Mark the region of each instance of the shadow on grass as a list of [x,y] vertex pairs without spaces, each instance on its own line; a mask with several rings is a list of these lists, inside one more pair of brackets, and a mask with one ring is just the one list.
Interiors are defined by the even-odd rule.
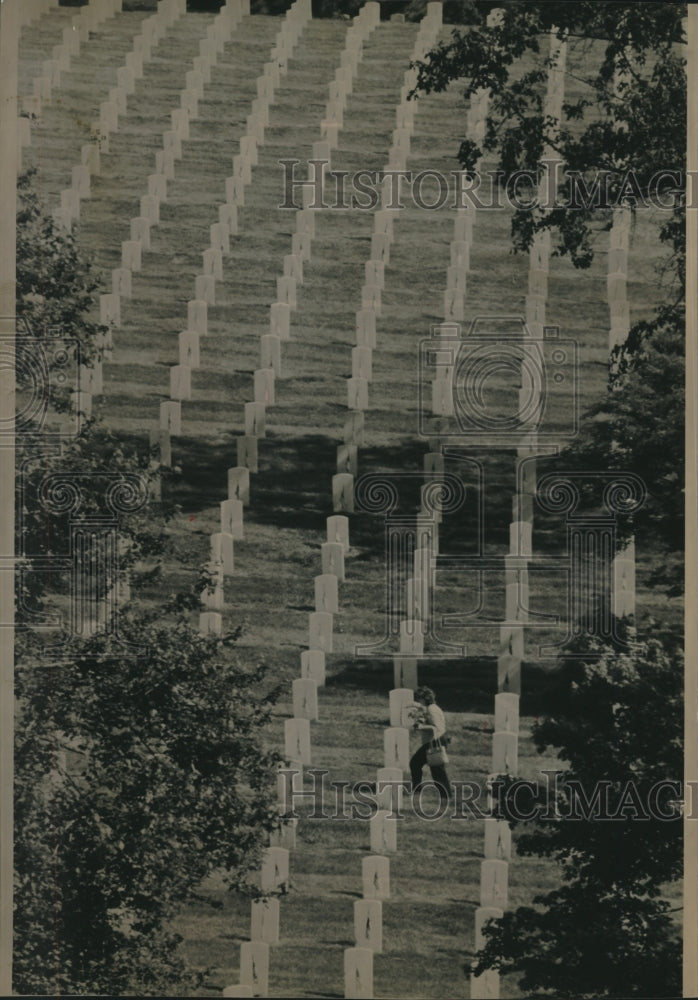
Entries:
[[[320,433],[290,437],[270,433],[259,442],[259,471],[251,476],[249,520],[281,529],[316,531],[324,535],[327,517],[332,514],[331,479],[336,472],[336,451],[339,440]],[[482,489],[469,463],[449,463],[449,469],[460,475],[466,488],[465,502],[457,512],[445,515],[440,526],[440,551],[445,555],[476,554],[481,530],[488,550],[507,548],[514,490],[513,456],[506,452],[487,454],[472,452],[481,465]],[[163,496],[193,514],[212,507],[227,498],[227,470],[237,464],[236,436],[231,430],[228,440],[213,442],[183,438],[175,439],[173,461],[180,470],[164,485]],[[359,448],[360,476],[367,472],[383,475],[397,486],[398,498],[397,514],[414,515],[420,508],[420,487],[429,481],[422,471],[427,442],[408,438],[402,442]],[[357,512],[351,518],[352,559],[362,563],[380,557],[384,547],[386,515]],[[548,542],[559,547],[559,531],[545,529],[549,527],[541,517],[535,539],[542,551]],[[123,443],[144,453],[148,440],[142,435],[121,433]],[[309,399],[308,419],[311,423],[316,415]]]
[[[484,714],[491,714],[494,696],[497,692],[497,662],[495,656],[460,660],[421,660],[418,667],[419,682],[434,689],[438,702],[445,711]],[[384,695],[393,688],[393,661],[350,660],[345,662],[338,671],[327,678],[326,685],[329,691],[336,689],[362,691]],[[551,672],[538,665],[525,663],[522,668],[521,715],[535,715],[540,713],[541,698],[547,686]],[[481,727],[468,727],[480,732]]]

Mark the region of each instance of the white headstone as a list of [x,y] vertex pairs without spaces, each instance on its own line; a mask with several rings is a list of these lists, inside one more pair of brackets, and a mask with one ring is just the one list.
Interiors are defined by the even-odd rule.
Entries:
[[218,222],[216,222],[210,225],[210,239],[211,247],[223,254],[228,254],[230,251],[230,242],[227,227]]
[[334,576],[337,580],[341,581],[345,580],[344,562],[344,549],[341,543],[335,542],[326,542],[321,545],[322,573]]
[[234,542],[232,534],[222,532],[218,532],[211,535],[210,544],[210,553],[211,561],[220,565],[225,575],[232,575],[234,571]]
[[177,435],[181,434],[181,405],[178,401],[170,401],[161,402],[160,407],[160,427],[168,431],[172,435]]
[[237,462],[239,467],[245,467],[251,472],[258,472],[258,438],[251,436],[241,436],[236,439]]
[[367,855],[362,860],[362,877],[363,895],[365,899],[388,899],[390,895],[390,861],[388,857],[377,855]]
[[509,654],[505,652],[498,657],[498,669],[497,673],[498,689],[501,692],[508,692],[520,694],[521,686],[521,657]]
[[238,175],[234,175],[227,178],[225,182],[226,196],[226,203],[236,207],[240,207],[244,206],[244,199],[245,181]]
[[[303,789],[303,764],[298,761],[290,761],[288,765],[283,764],[278,767],[277,776],[277,786],[278,808],[281,816],[287,816],[294,811],[294,796],[300,794]],[[270,846],[286,846],[280,844],[272,843]]]
[[345,556],[349,550],[349,522],[347,517],[343,515],[334,515],[327,518],[327,542],[337,542],[341,544],[344,550]]
[[150,221],[143,217],[136,217],[130,221],[130,229],[131,241],[140,241],[144,250],[150,250]]
[[295,278],[283,276],[277,278],[277,301],[288,304],[290,308],[295,309],[297,305],[296,282]]
[[493,738],[492,769],[493,773],[516,775],[518,766],[518,732],[495,732]]
[[142,245],[140,239],[133,239],[122,242],[122,269],[132,272],[141,270],[142,262]]
[[292,253],[284,256],[284,276],[289,277],[293,277],[299,285],[303,283],[303,261],[299,254]]
[[518,625],[511,624],[500,626],[500,642],[499,647],[501,655],[510,655],[522,660],[524,655],[524,644],[523,627]]
[[407,712],[414,704],[413,689],[400,687],[392,689],[389,693],[390,727],[409,728],[411,722],[408,716]]
[[166,130],[163,134],[163,150],[166,151],[170,150],[175,160],[181,159],[182,155],[181,137],[177,131],[173,130]]
[[309,615],[309,648],[312,649],[322,650],[326,653],[331,653],[333,648],[333,618],[332,614],[325,612],[314,612]]
[[290,336],[290,306],[286,303],[278,302],[272,304],[270,310],[270,333],[279,337],[279,339],[288,339]]
[[318,720],[318,708],[317,685],[316,681],[312,679],[300,678],[296,678],[292,683],[293,712],[296,719],[303,719],[314,721]]
[[[286,818],[281,821],[280,826],[270,832],[270,846],[275,847],[281,847],[290,851],[296,848],[296,831],[298,823],[298,818]],[[302,791],[302,779],[300,785]]]
[[338,581],[336,576],[324,573],[314,578],[315,602],[315,609],[319,612],[339,613],[338,598]]
[[354,902],[354,931],[357,947],[368,948],[377,953],[382,953],[382,904],[380,900],[370,900],[362,899]]
[[261,335],[260,342],[260,347],[261,357],[260,366],[264,369],[271,369],[276,377],[281,377],[281,358],[280,337],[275,332]]
[[199,615],[199,630],[201,634],[220,634],[222,630],[222,621],[220,613],[211,611],[203,612]]
[[501,860],[486,860],[481,863],[481,887],[480,898],[482,907],[497,907],[506,908],[508,896],[508,862]]
[[358,346],[368,349],[372,349],[376,347],[376,313],[370,309],[362,309],[356,313],[356,338]]
[[365,380],[367,382],[371,380],[372,376],[372,350],[368,347],[354,347],[352,350],[352,377],[355,379]]
[[384,730],[384,766],[390,768],[400,768],[404,770],[409,767],[410,752],[409,751],[409,729],[401,727],[389,727]]
[[204,300],[194,299],[187,302],[187,328],[192,331],[196,331],[201,335],[206,335],[207,331],[207,304]]
[[324,686],[326,677],[325,664],[325,654],[323,650],[317,649],[309,649],[301,652],[301,677],[305,680],[312,680],[318,686]]
[[199,335],[196,331],[186,330],[180,332],[178,340],[179,342],[179,357],[180,365],[186,366],[192,368],[198,368],[200,364],[200,354]]
[[391,237],[385,233],[379,233],[373,232],[371,239],[371,259],[381,262],[385,265],[389,264],[390,255]]
[[185,365],[175,365],[170,368],[170,397],[174,400],[187,400],[191,399],[191,369]]
[[96,142],[90,142],[81,145],[81,162],[89,168],[91,175],[98,175],[100,171],[100,164],[99,147]]
[[235,467],[228,469],[228,498],[241,501],[245,505],[249,504],[250,494],[250,474],[249,469],[242,467]]
[[153,174],[148,176],[148,194],[157,197],[161,202],[165,202],[167,198],[167,177],[162,174]]
[[507,821],[487,817],[484,821],[485,835],[485,843],[484,854],[486,860],[502,860],[507,861],[511,860],[511,848],[512,844],[511,829]]
[[287,719],[284,724],[285,742],[285,752],[287,757],[305,764],[311,764],[311,750],[309,716],[301,718]]
[[216,300],[215,296],[216,280],[213,274],[209,273],[195,276],[195,293],[196,299],[206,302],[209,305],[215,305]]
[[203,265],[203,274],[210,275],[219,280],[223,280],[223,268],[222,253],[220,249],[212,246],[203,251],[202,255]]
[[251,902],[251,941],[262,941],[268,944],[279,944],[280,903],[278,898],[265,898]]
[[240,956],[240,977],[242,982],[251,986],[253,990],[253,995],[257,997],[268,997],[269,946],[266,942],[258,941],[241,943]]
[[265,850],[261,868],[261,887],[263,892],[271,892],[286,889],[289,878],[289,852],[283,848],[271,847]]
[[353,512],[354,508],[354,480],[352,475],[348,473],[342,473],[332,476],[332,483],[333,511],[342,511]]
[[244,537],[243,524],[243,503],[239,500],[230,499],[220,502],[220,509],[221,531],[230,535],[235,539],[241,539]]
[[372,853],[383,855],[397,852],[397,819],[387,810],[379,810],[370,818],[370,849]]
[[309,261],[311,257],[311,236],[306,232],[292,234],[292,255],[297,255],[303,261]]
[[112,327],[119,327],[121,324],[120,299],[118,295],[110,294],[100,295],[100,324]]
[[507,732],[514,733],[518,733],[519,729],[519,698],[518,694],[501,692],[495,695],[495,732],[503,733]]
[[[175,178],[175,159],[172,149],[160,150],[156,151],[156,175],[162,175],[167,181]],[[153,198],[153,195],[148,196]]]
[[274,404],[275,400],[275,393],[274,370],[270,366],[269,368],[260,368],[254,372],[254,401],[266,407]]
[[349,948],[344,950],[344,997],[348,1000],[366,1000],[373,997],[373,951],[366,948]]
[[384,767],[377,770],[376,801],[378,808],[392,812],[398,811],[402,808],[404,788],[403,782],[404,776],[402,769],[393,767]]
[[382,311],[381,302],[381,289],[374,285],[364,284],[362,288],[362,309],[372,310],[379,317]]
[[237,206],[233,204],[224,203],[219,206],[219,223],[225,229],[229,235],[233,235],[238,232]]
[[130,268],[124,267],[112,269],[112,293],[121,297],[132,298],[132,273]]
[[368,382],[363,378],[352,378],[347,379],[347,405],[350,410],[363,411],[367,409],[369,404],[368,393]]

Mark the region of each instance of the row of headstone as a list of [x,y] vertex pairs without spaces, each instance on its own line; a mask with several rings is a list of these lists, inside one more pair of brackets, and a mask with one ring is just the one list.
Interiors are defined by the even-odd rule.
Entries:
[[[163,0],[155,14],[143,20],[139,34],[134,37],[131,50],[127,55],[124,63],[117,71],[117,86],[110,91],[108,100],[100,105],[99,120],[93,123],[91,130],[91,142],[82,145],[80,164],[72,168],[71,187],[61,192],[61,205],[54,213],[54,220],[69,232],[73,222],[79,218],[81,200],[90,195],[90,176],[100,174],[100,152],[108,152],[108,135],[117,129],[119,114],[126,114],[126,101],[128,94],[133,92],[135,81],[143,76],[143,65],[150,57],[151,48],[158,43],[168,29],[185,11],[185,0]],[[110,303],[103,306],[102,310],[111,310],[113,316],[114,306]],[[81,12],[87,11],[89,7],[81,7]]]
[[[163,148],[156,153],[155,173],[148,178],[148,194],[141,197],[140,216],[131,221],[131,240],[122,244],[122,269],[126,271],[132,253],[140,265],[141,249],[150,249],[150,228],[159,223],[160,203],[167,199],[167,181],[174,178],[176,162],[182,158],[182,143],[188,139],[190,123],[198,117],[198,104],[211,77],[211,71],[241,18],[248,10],[248,3],[227,1],[220,9],[199,45],[199,55],[192,60],[193,68],[186,73],[186,85],[180,94],[180,107],[171,110],[171,128],[163,133]],[[200,364],[200,338],[208,332],[208,306],[215,304],[215,282],[223,277],[223,256],[230,252],[230,236],[237,232],[237,213],[233,205],[219,207],[219,220],[209,228],[210,246],[202,252],[203,273],[195,278],[194,298],[188,301],[186,328],[178,334],[178,363],[170,367],[170,400],[161,404],[157,434],[165,444],[157,457],[161,464],[171,464],[171,436],[181,433],[181,402],[192,398],[192,373]],[[211,536],[212,559],[218,562],[227,576],[233,569],[233,545],[235,533],[222,523],[221,530]],[[248,452],[256,461],[256,437],[249,443]],[[225,519],[229,521],[233,512],[229,509]]]
[[[509,556],[505,558],[505,621],[500,628],[497,692],[495,703],[490,782],[494,782],[503,776],[516,776],[518,769],[519,703],[521,688],[521,668],[524,655],[524,628],[528,620],[529,590],[527,562],[532,556],[533,502],[536,490],[536,467],[537,437],[532,433],[517,447],[517,483],[509,534]],[[485,821],[484,859],[481,864],[481,884],[480,905],[475,914],[475,951],[481,950],[485,942],[482,929],[488,921],[501,919],[508,900],[508,865],[511,859],[511,832],[506,820],[492,818]],[[526,299],[526,336],[542,338],[548,292],[550,249],[550,232],[536,234],[529,256],[529,293]],[[544,114],[555,121],[559,120],[564,92],[566,45],[553,28],[550,34],[550,65],[544,109]],[[499,997],[499,975],[494,969],[478,977],[471,976],[471,997]],[[528,398],[533,388],[524,381],[520,392]],[[493,794],[489,794],[489,807],[495,806]]]
[[[186,102],[186,90],[181,97],[182,106],[171,111],[172,128],[163,135],[163,150],[156,154],[156,173],[148,177],[148,192],[140,198],[140,216],[130,220],[130,239],[123,242],[121,266],[112,272],[112,292],[100,296],[100,323],[109,329],[99,346],[105,351],[111,350],[113,329],[121,325],[121,297],[130,298],[132,293],[132,273],[141,269],[143,251],[149,249],[151,228],[160,222],[160,204],[167,198],[167,178],[173,175],[175,159],[181,155],[181,141],[188,138],[190,117],[196,117],[197,108]],[[198,333],[206,331],[205,302],[195,301],[188,308],[188,329],[180,335],[180,364],[171,375],[171,400],[161,405],[160,426],[150,432],[150,444],[158,465],[171,465],[171,435],[181,431],[181,400],[190,395],[190,370],[198,354]],[[145,19],[124,64],[117,71],[118,85],[114,92],[117,114],[102,115],[103,124],[116,128],[119,114],[126,112],[126,98],[135,91],[135,81],[142,76],[144,63],[150,58],[151,50],[162,38],[167,30],[186,10],[181,0],[170,0],[169,4],[161,4],[155,16]],[[248,8],[247,0],[228,0],[207,30],[207,38],[200,43],[201,55],[192,63],[203,73],[211,65],[237,21]],[[89,173],[99,173],[99,153],[105,142],[95,142],[83,147],[83,164],[73,170],[73,191],[80,197],[89,196]],[[220,600],[218,593],[205,599],[200,625],[203,632],[220,632],[220,615],[208,606]],[[232,565],[232,557],[224,537],[225,566]],[[212,229],[212,239],[216,238],[224,245],[224,234]],[[63,192],[62,201],[71,206],[71,195]],[[221,222],[229,225],[228,217],[222,215]]]
[[[377,811],[370,821],[370,855],[362,861],[363,899],[355,903],[354,926],[355,946],[345,950],[345,997],[373,997],[373,954],[382,950],[382,921],[381,900],[389,898],[389,855],[397,850],[397,823],[393,807],[401,805],[402,781],[410,760],[407,708],[413,704],[413,688],[417,685],[415,656],[424,651],[421,622],[406,621],[401,623],[400,650],[395,659],[396,689],[389,693],[390,726],[384,731],[383,766],[377,770]],[[357,340],[352,352],[352,374],[347,387],[349,413],[345,428],[345,441],[337,449],[337,472],[332,481],[333,507],[335,511],[353,512],[354,477],[357,473],[357,448],[363,441],[364,411],[368,406],[368,385],[372,378],[372,352],[376,345],[376,318],[381,315],[381,295],[385,281],[385,270],[394,236],[393,215],[389,207],[392,193],[384,183],[381,207],[375,214],[370,258],[365,265],[365,282],[356,326]],[[407,94],[417,81],[411,70],[405,76],[387,170],[405,169],[414,123],[414,103],[407,100]],[[441,23],[441,4],[430,4],[427,16],[422,22],[412,58],[421,58],[434,43]]]
[[[293,716],[284,722],[284,750],[292,776],[292,789],[299,792],[302,787],[303,767],[311,763],[310,723],[318,718],[318,688],[325,683],[325,655],[332,650],[333,615],[338,611],[338,584],[344,577],[344,560],[349,548],[348,519],[340,515],[327,519],[327,539],[321,550],[321,574],[314,579],[315,611],[310,614],[308,648],[301,653],[301,676],[292,682]],[[296,306],[296,281],[302,281],[302,262],[309,257],[309,244],[314,232],[313,219],[306,210],[298,213],[297,235],[292,254],[284,261],[284,276],[278,280],[279,301],[272,306],[270,332],[261,337],[262,367],[254,374],[255,403],[246,405],[246,430],[250,435],[263,429],[265,406],[274,404],[274,379],[281,374],[280,343],[290,335],[290,310]],[[252,904],[251,943],[241,945],[241,984],[224,989],[225,996],[267,995],[260,988],[268,989],[268,947],[279,940],[279,900],[268,897]],[[266,854],[261,871],[261,890],[267,894],[284,891],[288,883],[288,851],[295,843],[295,820],[284,816],[293,808],[287,800],[286,778],[280,774],[278,804],[281,819],[279,830],[272,835],[272,843]],[[227,519],[233,513],[227,505],[234,504],[239,533],[242,538],[242,508],[249,498],[249,468],[239,466],[229,471],[229,500],[221,504],[221,517]],[[256,151],[255,141],[241,144],[241,157],[247,157],[248,164],[237,162],[238,182],[227,186],[236,204],[242,204],[245,183],[249,183],[250,170]],[[293,46],[278,38],[274,57],[284,70]],[[295,15],[294,20],[298,34],[310,14],[309,4],[295,5],[303,16]],[[259,100],[268,103],[273,95],[274,76],[270,73],[271,84],[261,85]],[[256,947],[257,981],[252,982],[251,950]]]
[[[191,369],[199,366],[199,340],[207,331],[207,307],[215,303],[215,282],[223,278],[223,255],[230,252],[230,236],[237,233],[237,209],[244,204],[244,189],[251,181],[251,168],[257,163],[258,147],[263,143],[265,127],[269,124],[269,107],[300,35],[311,15],[310,4],[305,0],[297,0],[287,12],[263,73],[258,79],[258,96],[252,103],[252,113],[247,120],[247,130],[240,142],[240,153],[233,158],[234,175],[226,179],[226,201],[218,207],[219,221],[210,227],[210,247],[203,251],[203,273],[195,279],[195,299],[189,302],[187,330],[179,334],[180,363],[171,369],[171,401],[179,407],[174,411],[165,404],[161,404],[160,425],[175,433],[181,432],[181,401],[191,397]],[[221,530],[235,538],[243,538],[243,506],[249,503],[250,473],[258,471],[258,439],[265,436],[266,408],[275,402],[275,379],[280,373],[280,352],[278,332],[261,340],[262,364],[254,375],[254,401],[245,405],[245,434],[237,440],[237,465],[228,472],[228,500],[221,503]],[[196,111],[196,104],[203,93],[203,84],[210,81],[210,64],[215,60],[214,43],[221,50],[221,34],[213,25],[202,45],[202,63],[188,79],[189,97],[184,93],[182,99],[183,109]],[[287,732],[287,741],[307,743],[300,726],[297,733]],[[303,756],[309,759],[309,742]],[[248,3],[243,12],[250,13]]]
[[[361,307],[356,314],[356,344],[352,351],[352,375],[347,381],[347,403],[348,415],[344,430],[344,440],[337,450],[337,471],[332,480],[333,509],[338,512],[352,513],[354,509],[354,480],[358,473],[357,449],[363,442],[364,414],[369,405],[369,385],[372,379],[372,353],[376,345],[376,320],[382,313],[381,295],[385,285],[385,269],[390,259],[390,249],[393,243],[395,210],[389,207],[393,202],[394,194],[393,190],[394,178],[386,177],[381,190],[381,206],[374,214],[374,231],[372,236],[370,258],[365,264],[365,279],[361,295]],[[410,69],[405,72],[400,101],[396,111],[396,125],[393,134],[386,171],[404,170],[410,149],[410,142],[414,127],[415,102],[408,99],[408,95],[417,82],[415,70]],[[411,59],[420,59],[434,45],[441,23],[441,4],[430,4],[427,14],[421,23]]]
[[[19,173],[22,168],[22,149],[31,144],[31,123],[41,118],[42,100],[50,100],[53,89],[60,86],[62,72],[69,70],[73,55],[78,55],[80,48],[80,34],[77,27],[80,16],[80,11],[72,20],[71,24],[63,29],[62,42],[52,49],[52,58],[43,63],[41,72],[32,82],[32,93],[23,96],[20,101],[21,113],[18,119],[17,152],[17,168]],[[31,0],[22,5],[20,16],[20,28],[47,13],[54,4],[54,0]]]
[[81,42],[88,41],[90,32],[96,31],[102,23],[115,15],[122,7],[122,0],[91,0],[86,6],[81,7],[68,26],[63,31],[62,41],[52,49],[52,58],[43,62],[41,71],[33,81],[33,95],[37,100],[31,107],[40,111],[41,102],[51,101],[52,91],[61,86],[61,74],[70,70],[72,57],[79,55]]
[[[100,295],[100,324],[107,330],[98,337],[99,358],[91,366],[82,368],[78,391],[74,396],[74,407],[86,416],[92,414],[92,397],[103,392],[101,358],[108,355],[112,348],[113,330],[121,325],[121,297],[131,297],[132,272],[141,268],[142,248],[149,245],[150,220],[159,217],[159,200],[151,193],[141,204],[143,218],[131,222],[131,239],[122,245],[122,267],[112,272],[112,292]],[[142,75],[143,62],[149,58],[151,48],[164,34],[168,27],[185,12],[185,4],[180,0],[170,0],[158,7],[158,13],[142,22],[140,34],[134,38],[132,50],[126,57],[126,64],[116,71],[120,83],[116,89],[123,100],[120,111],[125,112],[125,95],[132,91],[136,76]],[[72,168],[71,187],[61,192],[61,207],[54,212],[54,219],[67,230],[71,230],[73,221],[79,218],[81,201],[90,196],[90,179],[92,174],[98,174],[100,166],[100,142],[93,142],[83,145],[80,164]],[[111,0],[94,8],[90,24],[99,23],[94,19],[108,17],[115,7]],[[154,442],[151,434],[151,446],[157,447],[164,458],[170,452],[169,440],[161,433]],[[115,102],[108,102],[114,115],[106,116],[101,113],[102,124],[109,117],[108,124],[116,128],[119,111]],[[217,620],[210,617],[206,623],[206,631],[216,631]],[[128,74],[130,83],[119,76],[124,72]]]
[[[208,305],[216,302],[209,285],[222,276],[222,255],[230,251],[229,236],[237,231],[237,216],[231,205],[228,211],[219,210],[219,222],[210,226],[211,247],[203,252],[204,275],[196,278],[195,298],[188,302],[186,328],[178,336],[179,363],[170,368],[170,399],[161,403],[158,429],[151,432],[151,440],[157,436],[164,444],[157,457],[162,464],[171,464],[171,437],[181,434],[181,402],[191,398],[191,372],[200,365],[200,338],[208,332]],[[247,2],[228,1],[220,9],[200,43],[200,55],[193,60],[194,68],[186,73],[186,88],[180,93],[180,107],[171,111],[172,129],[163,134],[163,148],[156,156],[156,174],[149,177],[149,194],[141,199],[141,216],[149,224],[159,222],[159,199],[166,197],[166,182],[174,176],[174,164],[181,156],[181,142],[189,138],[189,122],[198,117],[198,102],[203,96],[205,84],[210,82],[211,72],[238,22],[250,10]],[[215,575],[216,584],[201,594],[203,610],[200,614],[200,632],[221,631],[224,600],[223,579],[234,572],[234,541],[243,537],[243,506],[249,499],[249,477],[232,468],[229,473],[229,498],[220,504],[220,530],[210,536],[211,569]]]
[[[327,519],[327,540],[322,547],[322,574],[315,578],[315,611],[310,614],[308,649],[301,654],[301,677],[293,682],[293,718],[285,721],[285,753],[287,758],[296,761],[301,772],[303,764],[310,764],[310,722],[317,718],[317,687],[325,680],[325,655],[332,650],[333,615],[338,611],[338,584],[344,577],[344,558],[349,548],[348,519],[340,514]],[[271,306],[270,333],[263,337],[263,360],[276,374],[280,374],[280,341],[289,337],[290,312],[295,306],[296,281],[302,281],[302,265],[310,256],[310,246],[314,231],[314,221],[308,199],[304,190],[304,207],[297,214],[297,231],[290,258],[285,261],[283,278],[279,279],[279,301]],[[379,20],[378,4],[368,4],[354,22],[355,31],[348,33],[347,43],[331,92],[334,103],[322,125],[323,141],[313,146],[313,158],[329,163],[331,150],[336,145],[344,107],[342,101],[350,91],[354,74],[361,56],[359,32],[365,37]],[[382,946],[382,927],[379,897],[389,892],[388,859],[382,855],[380,868],[365,858],[364,879],[366,900],[359,901],[355,908],[355,953],[377,950]],[[388,814],[383,809],[371,823],[371,850],[394,850],[396,829],[386,820]],[[347,973],[351,982],[359,985],[357,995],[372,995],[372,975],[367,981],[365,963]],[[370,356],[356,352],[352,359],[358,379],[370,374]],[[343,460],[351,465],[352,455],[347,450]]]
[[[466,133],[476,144],[481,144],[485,138],[486,130],[486,119],[489,105],[490,95],[489,90],[485,88],[480,88],[471,96],[466,118]],[[487,27],[496,27],[502,23],[502,10],[494,9],[487,16]]]

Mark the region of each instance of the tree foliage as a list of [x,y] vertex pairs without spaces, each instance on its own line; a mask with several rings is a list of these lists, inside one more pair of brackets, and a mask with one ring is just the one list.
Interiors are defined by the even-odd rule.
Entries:
[[35,182],[35,170],[31,169],[18,177],[18,203],[16,252],[17,260],[17,317],[23,321],[31,335],[38,338],[46,337],[56,329],[77,342],[82,363],[88,363],[99,355],[99,335],[107,329],[89,318],[95,312],[96,296],[100,283],[89,257],[79,246],[75,232],[66,232],[58,227],[45,209],[37,192]]
[[[676,47],[684,40],[682,25],[686,4],[622,2],[606,5],[590,2],[570,3],[514,1],[500,6],[502,22],[487,27],[486,18],[493,4],[474,2],[473,15],[479,22],[466,31],[454,28],[451,41],[439,43],[423,61],[418,62],[417,92],[443,91],[454,81],[463,82],[466,101],[483,88],[490,94],[486,134],[482,149],[465,136],[458,157],[464,170],[474,170],[483,152],[495,153],[506,179],[519,170],[536,171],[547,147],[555,151],[567,171],[579,171],[587,178],[607,174],[609,207],[584,211],[574,204],[565,209],[566,182],[560,187],[560,212],[543,212],[536,218],[527,207],[516,210],[513,222],[515,245],[526,249],[536,229],[553,228],[559,236],[558,253],[569,253],[576,266],[588,266],[592,258],[589,223],[605,216],[625,192],[632,206],[632,193],[625,182],[630,170],[645,193],[659,170],[683,171],[685,164],[686,134],[686,87],[685,60]],[[544,114],[545,85],[550,64],[549,33],[582,47],[588,55],[580,82],[587,92],[577,99],[565,101],[560,122]],[[684,253],[682,233],[673,226],[670,212],[661,232],[678,256]],[[524,59],[530,55],[533,66],[520,72]]]
[[[277,754],[265,746],[265,725],[278,691],[266,680],[262,666],[235,652],[236,628],[221,636],[199,634],[194,624],[202,590],[211,580],[203,569],[189,594],[167,596],[152,585],[167,543],[164,525],[172,511],[152,496],[161,472],[152,468],[151,456],[90,420],[74,438],[59,445],[39,419],[18,436],[17,549],[26,555],[19,574],[16,654],[14,988],[19,994],[185,994],[198,984],[179,954],[170,921],[209,873],[219,871],[231,886],[244,884],[275,821],[270,793]],[[30,355],[46,342],[51,328],[60,327],[78,341],[84,358],[98,357],[99,326],[90,322],[98,280],[73,236],[59,233],[24,179],[18,226],[18,314],[31,324],[24,344]],[[106,619],[107,630],[87,637],[67,624],[57,633],[44,628],[48,610],[70,611],[77,571],[100,606],[127,569],[134,597]],[[87,547],[77,565],[70,532],[82,525],[120,536],[118,565]],[[50,397],[53,410],[68,408],[67,392]],[[129,502],[114,506],[114,492]]]
[[[562,886],[534,897],[532,906],[519,907],[488,928],[486,945],[478,960],[477,973],[493,967],[517,976],[526,995],[565,997],[665,997],[680,995],[680,939],[662,888],[682,876],[680,812],[672,804],[678,789],[662,786],[654,806],[650,790],[663,782],[680,782],[683,770],[682,662],[679,653],[650,638],[627,654],[587,641],[584,659],[564,658],[545,697],[545,717],[533,727],[533,738],[540,753],[553,748],[565,764],[549,797],[545,786],[540,790],[545,815],[560,814],[558,819],[540,817],[519,831],[516,842],[519,855],[553,857],[561,868]],[[589,812],[574,806],[570,782],[579,782],[589,803],[598,787],[604,789],[598,805]],[[659,811],[673,818],[659,819]]]
[[85,641],[65,636],[62,662],[45,666],[34,642],[24,648],[17,672],[17,691],[20,707],[16,746],[17,865],[15,987],[22,993],[155,993],[183,985],[184,967],[175,955],[177,940],[165,925],[209,873],[224,870],[230,884],[238,885],[259,861],[262,831],[273,826],[270,777],[277,755],[260,747],[274,692],[260,696],[264,671],[233,652],[236,635],[202,636],[190,624],[191,601],[144,611],[129,607],[120,617],[118,636],[99,635]]
[[[602,235],[611,225],[614,207],[624,203],[635,213],[652,211],[657,242],[667,250],[657,289],[658,310],[632,326],[627,342],[614,352],[608,395],[585,413],[581,433],[564,455],[562,464],[589,469],[620,468],[640,474],[649,487],[648,504],[632,521],[620,524],[625,534],[635,529],[643,545],[659,547],[661,563],[652,581],[674,593],[681,591],[683,536],[683,346],[685,323],[685,208],[682,195],[686,142],[686,81],[682,21],[687,7],[680,3],[568,3],[513,0],[498,6],[502,21],[488,26],[485,20],[493,4],[475,2],[470,30],[457,29],[419,64],[416,93],[445,90],[454,80],[462,84],[466,101],[482,88],[491,94],[483,146],[464,135],[457,153],[462,169],[473,172],[483,154],[495,155],[505,183],[519,171],[538,171],[545,152],[558,158],[563,167],[554,205],[513,208],[511,245],[515,251],[528,250],[537,231],[551,231],[555,255],[568,256],[576,268],[589,268]],[[586,57],[574,80],[583,95],[564,101],[559,122],[545,114],[544,102],[550,58],[550,32]],[[597,180],[606,197],[570,198],[569,174],[575,173],[591,192]],[[666,207],[653,209],[643,204],[654,191]],[[652,182],[663,171],[662,182]]]

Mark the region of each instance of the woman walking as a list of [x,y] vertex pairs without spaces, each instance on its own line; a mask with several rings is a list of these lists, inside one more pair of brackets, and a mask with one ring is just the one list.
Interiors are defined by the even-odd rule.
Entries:
[[[421,789],[423,768],[428,762],[428,753],[442,749],[442,756],[445,756],[444,743],[443,739],[446,731],[446,725],[444,713],[436,703],[436,698],[433,690],[425,686],[419,686],[414,693],[415,705],[412,713],[414,720],[414,728],[418,730],[422,738],[422,744],[410,760],[410,766],[413,795]],[[429,763],[433,779],[439,790],[442,800],[451,796],[452,788],[445,767],[445,762],[439,763]]]

